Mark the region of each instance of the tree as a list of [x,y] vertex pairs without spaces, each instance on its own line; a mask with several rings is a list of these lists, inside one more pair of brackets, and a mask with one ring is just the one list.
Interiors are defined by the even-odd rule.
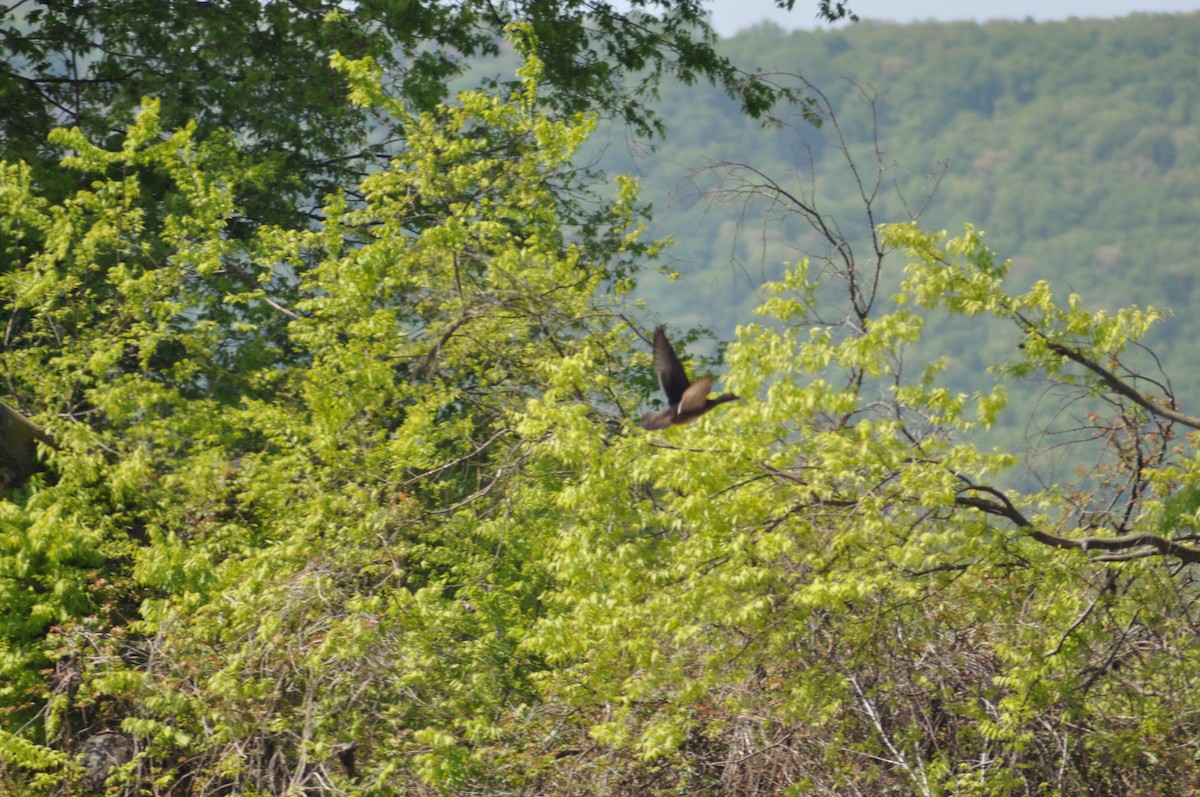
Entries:
[[[504,27],[516,21],[528,24],[537,37],[547,101],[566,114],[587,110],[618,116],[644,132],[663,129],[645,103],[664,75],[715,82],[755,118],[792,93],[741,69],[717,52],[703,2],[641,3],[626,13],[608,3],[538,2],[395,3],[371,0],[351,4],[245,0],[147,2],[124,0],[100,3],[17,3],[3,13],[0,130],[4,158],[29,162],[50,197],[60,200],[77,187],[56,170],[57,150],[46,142],[52,128],[79,126],[92,142],[115,147],[146,95],[161,98],[160,124],[168,131],[194,121],[200,141],[221,130],[236,136],[247,165],[238,173],[239,210],[251,221],[295,220],[298,208],[315,209],[327,192],[346,187],[393,150],[405,131],[391,124],[383,137],[368,114],[346,102],[345,85],[328,60],[335,52],[352,59],[372,57],[388,69],[392,92],[416,111],[430,110],[448,94],[448,85],[475,60],[502,53]],[[830,18],[840,10],[821,7]]]
[[[0,285],[14,318],[0,364],[21,410],[53,440],[48,469],[4,504],[0,581],[4,602],[3,657],[4,759],[0,777],[20,793],[61,793],[85,777],[71,757],[100,732],[136,739],[136,756],[109,780],[139,794],[281,793],[303,789],[381,793],[483,782],[502,790],[529,780],[540,765],[528,733],[546,721],[529,715],[536,662],[516,649],[546,581],[532,554],[542,543],[536,535],[500,536],[501,519],[549,511],[510,503],[511,486],[527,469],[523,443],[512,430],[548,363],[611,338],[605,286],[627,291],[628,260],[644,256],[632,184],[575,230],[553,188],[575,190],[569,159],[594,123],[583,115],[551,120],[536,105],[542,63],[532,54],[522,71],[522,88],[505,99],[468,91],[457,104],[407,116],[407,150],[359,185],[362,207],[332,196],[313,230],[264,227],[247,242],[228,236],[239,160],[223,146],[196,144],[192,128],[163,135],[156,102],[147,103],[119,149],[105,150],[76,130],[55,135],[73,153],[63,164],[91,175],[92,186],[57,204],[38,198],[25,165],[4,168],[2,234],[16,263]],[[342,63],[356,97],[400,118],[406,111],[381,93],[378,68],[368,60]],[[161,237],[145,237],[143,183],[166,187]]]
[[[103,787],[113,794],[839,794],[1188,793],[1198,786],[1194,586],[1200,468],[1193,443],[1198,423],[1140,341],[1163,316],[1152,308],[1094,312],[1043,283],[1016,293],[1004,283],[1006,268],[971,227],[954,239],[908,222],[878,225],[883,170],[848,165],[847,182],[862,200],[860,244],[846,220],[827,217],[810,187],[796,190],[760,171],[722,163],[742,196],[758,196],[812,226],[812,256],[790,266],[726,351],[724,384],[742,399],[685,427],[645,435],[634,423],[651,392],[651,354],[627,301],[638,263],[657,252],[642,240],[635,185],[620,179],[616,199],[581,212],[585,180],[570,162],[595,119],[546,111],[538,102],[543,67],[528,25],[510,32],[526,58],[515,93],[466,92],[428,112],[412,112],[388,93],[373,59],[335,59],[354,101],[403,123],[407,147],[379,170],[326,201],[312,226],[264,225],[233,236],[242,159],[229,139],[197,141],[194,126],[166,132],[150,99],[118,146],[101,146],[77,128],[53,134],[87,187],[60,199],[44,196],[26,163],[0,167],[0,238],[11,266],[0,278],[9,317],[0,364],[12,410],[47,464],[0,501],[0,781],[11,793],[56,795]],[[920,361],[923,331],[947,317],[995,318],[1014,344],[996,372],[1007,379],[1045,378],[1062,407],[1046,433],[1096,457],[1077,477],[1011,478],[1024,452],[991,449],[977,437],[1007,411],[1004,384],[984,384],[969,396],[947,389],[944,361]]]
[[[767,289],[763,324],[744,324],[727,352],[726,387],[744,398],[725,411],[664,435],[586,436],[570,390],[581,368],[572,363],[523,427],[544,470],[570,476],[525,490],[551,492],[562,513],[546,567],[555,577],[546,612],[525,644],[550,664],[541,681],[547,701],[573,710],[577,769],[603,788],[643,793],[991,794],[1188,793],[1196,786],[1196,631],[1197,417],[1182,408],[1158,362],[1138,342],[1163,315],[1152,308],[1089,312],[1075,295],[1059,300],[1046,282],[1016,295],[1003,287],[1006,268],[971,227],[958,238],[924,232],[913,222],[876,227],[872,212],[884,175],[861,172],[850,162],[849,179],[863,197],[867,227],[859,232],[821,213],[811,197],[750,168],[738,170],[737,189],[808,220],[827,255],[798,263]],[[1081,475],[1043,474],[1043,485],[1009,476],[1023,452],[985,449],[977,440],[1006,409],[1004,383],[959,395],[943,386],[945,361],[920,362],[921,332],[945,316],[1001,318],[1014,343],[1012,360],[995,366],[1004,379],[1048,379],[1060,406],[1046,434],[1074,449]],[[899,250],[908,256],[903,275],[890,266]]]

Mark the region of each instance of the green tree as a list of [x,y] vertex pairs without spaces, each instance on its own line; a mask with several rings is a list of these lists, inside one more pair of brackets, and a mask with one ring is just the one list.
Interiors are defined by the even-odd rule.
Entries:
[[[580,762],[588,776],[615,789],[640,776],[642,793],[990,794],[1189,793],[1197,786],[1196,628],[1197,416],[1186,413],[1139,342],[1161,315],[1153,310],[1087,311],[1076,296],[1058,304],[1045,282],[1017,295],[1003,289],[1005,268],[971,228],[956,239],[903,224],[882,228],[873,254],[858,260],[845,240],[819,272],[844,287],[847,321],[823,323],[818,269],[796,263],[759,310],[769,323],[743,325],[727,353],[727,386],[745,399],[690,426],[659,435],[587,436],[569,388],[587,366],[565,365],[560,389],[534,405],[524,427],[546,471],[571,474],[552,485],[530,484],[562,509],[546,568],[556,577],[546,613],[525,645],[551,665],[540,680],[548,700],[576,708],[575,732],[611,752]],[[1005,476],[1021,458],[971,442],[1005,410],[1004,384],[962,395],[943,386],[945,364],[909,365],[925,326],[944,313],[972,318],[993,314],[1008,323],[1018,355],[996,366],[1007,379],[1041,375],[1059,387],[1061,427],[1046,429],[1095,459],[1077,478],[1026,491],[1013,489]],[[885,267],[898,247],[910,260],[902,280]],[[895,305],[877,301],[874,286],[895,286]]]
[[[372,57],[387,68],[391,91],[416,110],[430,110],[446,97],[448,82],[504,50],[504,26],[516,22],[528,24],[537,37],[546,102],[567,114],[587,110],[620,117],[641,131],[663,130],[647,102],[664,76],[713,82],[754,117],[762,116],[791,92],[744,71],[717,50],[703,1],[638,3],[628,12],[601,1],[416,3],[369,0],[353,3],[222,0],[217,2],[120,0],[102,3],[15,3],[0,14],[0,157],[29,162],[50,198],[62,199],[77,187],[57,166],[58,150],[46,138],[55,127],[78,127],[99,146],[116,147],[146,95],[161,98],[161,125],[169,130],[195,122],[200,141],[221,130],[235,135],[248,166],[238,172],[239,210],[245,218],[229,220],[231,233],[243,222],[294,220],[315,212],[327,191],[347,188],[404,139],[404,130],[393,120],[382,133],[369,113],[347,102],[344,82],[328,62],[334,52],[351,59]],[[485,67],[483,77],[496,84],[504,74]],[[820,7],[831,18],[841,10],[826,3]]]
[[[549,722],[533,713],[536,661],[517,649],[545,585],[536,533],[504,536],[509,518],[550,512],[550,508],[511,504],[511,485],[525,477],[524,442],[512,432],[527,400],[541,390],[546,364],[613,337],[606,295],[627,291],[629,262],[643,256],[632,184],[623,181],[617,202],[590,214],[582,230],[554,192],[575,189],[570,158],[595,123],[579,113],[553,121],[536,105],[543,64],[530,55],[519,90],[504,99],[472,91],[428,113],[409,113],[380,90],[378,67],[370,60],[341,63],[355,98],[406,120],[407,149],[357,187],[362,206],[333,195],[311,231],[266,226],[246,242],[227,235],[239,162],[226,147],[196,144],[192,128],[163,135],[156,102],[147,102],[119,149],[105,150],[77,130],[55,134],[73,153],[63,164],[91,176],[91,187],[56,205],[37,196],[26,165],[5,166],[3,234],[15,263],[0,287],[15,319],[0,364],[19,405],[50,438],[49,469],[4,502],[0,587],[3,592],[1,778],[20,793],[60,794],[85,777],[69,756],[100,730],[136,738],[138,754],[115,780],[140,794],[282,793],[310,787],[384,793],[469,783],[518,788],[542,767],[532,730]],[[167,188],[161,235],[146,235],[144,182]]]
[[[514,92],[464,91],[453,104],[411,109],[388,91],[376,60],[335,58],[353,101],[401,124],[406,146],[374,173],[326,199],[312,226],[264,225],[234,232],[245,160],[229,137],[163,128],[160,103],[149,99],[116,146],[70,128],[52,136],[81,187],[59,199],[21,162],[0,167],[0,236],[9,264],[0,285],[9,316],[0,364],[12,410],[47,463],[0,502],[0,785],[18,794],[368,794],[1189,794],[1198,786],[1195,585],[1200,498],[1195,418],[1142,342],[1163,315],[1151,308],[1095,311],[1042,283],[1017,291],[978,232],[928,234],[912,222],[878,226],[883,171],[851,170],[860,236],[829,218],[810,194],[730,163],[722,166],[810,227],[815,258],[791,265],[726,351],[724,385],[743,397],[691,425],[646,435],[633,424],[649,393],[650,357],[628,301],[638,264],[657,252],[644,242],[634,184],[619,179],[615,201],[585,206],[586,179],[570,163],[596,120],[540,105],[544,69],[526,25],[510,34],[527,55]],[[952,390],[947,365],[919,349],[928,329],[950,317],[978,325],[988,316],[1013,345],[992,364],[997,380],[1044,379],[1060,410],[1043,432],[1087,467],[1011,479],[1021,454],[979,443],[1008,410],[1004,382]]]

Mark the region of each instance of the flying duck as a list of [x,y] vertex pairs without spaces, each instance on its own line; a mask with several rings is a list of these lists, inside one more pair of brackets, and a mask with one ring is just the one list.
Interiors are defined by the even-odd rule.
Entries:
[[691,422],[718,405],[740,398],[732,393],[724,393],[715,398],[707,398],[714,379],[710,376],[703,377],[690,384],[683,366],[665,334],[664,327],[660,326],[655,331],[653,343],[653,361],[662,388],[667,398],[668,407],[660,412],[651,412],[644,414],[640,421],[641,427],[647,430],[656,430]]

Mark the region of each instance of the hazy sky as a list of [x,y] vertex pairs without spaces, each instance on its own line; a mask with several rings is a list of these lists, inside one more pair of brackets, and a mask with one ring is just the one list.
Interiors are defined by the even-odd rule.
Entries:
[[[1033,19],[1039,21],[1058,20],[1070,17],[1118,17],[1137,12],[1183,12],[1200,10],[1200,0],[850,0],[850,7],[863,18],[899,22],[908,22],[932,19],[941,20]],[[776,8],[774,0],[712,0],[714,26],[720,35],[727,36],[764,19],[771,19],[785,28],[811,28],[820,26],[816,19],[817,0],[796,0],[792,12],[786,12]]]

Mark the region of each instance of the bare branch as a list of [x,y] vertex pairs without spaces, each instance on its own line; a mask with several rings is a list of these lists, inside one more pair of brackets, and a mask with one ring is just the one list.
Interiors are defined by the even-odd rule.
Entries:
[[986,492],[996,499],[960,494],[955,499],[956,504],[1008,519],[1037,541],[1053,547],[1077,549],[1084,552],[1093,551],[1110,551],[1125,552],[1117,555],[1097,557],[1099,561],[1118,561],[1155,555],[1174,556],[1187,563],[1200,563],[1200,549],[1181,544],[1165,537],[1149,533],[1129,534],[1112,537],[1095,536],[1076,538],[1053,535],[1039,529],[1020,512],[1002,492],[994,488],[980,485],[968,485],[963,491]]
[[1035,334],[1042,339],[1050,350],[1082,366],[1100,378],[1103,384],[1116,393],[1128,399],[1154,415],[1179,423],[1194,429],[1200,429],[1200,417],[1180,412],[1172,407],[1159,404],[1148,399],[1109,370],[1077,349],[1053,340],[1026,320],[1018,316],[1018,320],[1030,333]]

